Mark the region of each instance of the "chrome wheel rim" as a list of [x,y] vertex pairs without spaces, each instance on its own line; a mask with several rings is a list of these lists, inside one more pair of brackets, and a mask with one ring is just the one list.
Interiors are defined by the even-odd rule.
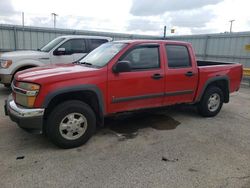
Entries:
[[208,107],[209,111],[214,112],[219,108],[220,104],[220,95],[216,93],[212,94],[208,100]]
[[82,114],[78,113],[70,113],[63,118],[59,126],[59,130],[62,137],[68,140],[75,140],[81,137],[86,131],[88,126],[86,117]]

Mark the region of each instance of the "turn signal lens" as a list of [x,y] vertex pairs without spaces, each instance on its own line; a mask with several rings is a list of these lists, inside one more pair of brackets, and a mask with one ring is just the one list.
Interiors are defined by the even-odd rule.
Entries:
[[33,107],[33,106],[35,102],[36,97],[34,96],[30,96],[28,97],[27,98],[27,106],[29,107]]
[[23,106],[32,108],[34,105],[36,98],[37,95],[39,91],[40,87],[38,84],[23,82],[15,82],[15,85],[13,82],[13,87],[12,85],[14,96],[15,94],[15,100],[17,104],[19,104]]
[[0,62],[2,63],[0,64],[2,68],[9,68],[11,66],[12,62],[11,60],[5,60]]
[[17,94],[16,93],[15,101],[16,99],[16,103],[26,107],[32,108],[34,105],[36,97],[34,96],[28,96]]

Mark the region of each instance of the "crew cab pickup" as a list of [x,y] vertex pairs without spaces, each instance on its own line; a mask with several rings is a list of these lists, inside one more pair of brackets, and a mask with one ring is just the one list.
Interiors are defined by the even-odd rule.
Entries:
[[34,68],[17,73],[13,82],[12,87],[13,92],[6,101],[6,114],[22,128],[31,131],[37,131],[45,133],[57,146],[64,148],[70,148],[79,146],[85,143],[95,131],[96,127],[104,124],[104,117],[123,112],[166,106],[183,103],[196,104],[198,111],[202,116],[209,117],[217,115],[221,109],[223,103],[228,103],[230,93],[239,90],[242,77],[242,65],[237,63],[232,63],[205,61],[197,61],[192,48],[191,44],[183,42],[159,40],[133,40],[131,41],[118,41],[106,43],[95,49],[77,63],[64,65],[55,65],[44,67]]
[[1,83],[8,87],[12,80],[14,75],[19,71],[34,67],[42,66],[51,64],[60,63],[71,63],[80,59],[88,53],[97,47],[104,43],[112,40],[111,38],[107,37],[76,35],[68,35],[66,36],[62,36],[58,37],[50,42],[40,49],[31,51],[27,50],[23,51],[7,52],[0,55],[0,83]]

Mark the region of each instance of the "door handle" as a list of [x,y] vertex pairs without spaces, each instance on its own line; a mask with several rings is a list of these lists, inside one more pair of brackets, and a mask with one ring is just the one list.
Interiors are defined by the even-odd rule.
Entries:
[[163,75],[157,73],[157,74],[152,75],[151,78],[157,80],[161,79],[162,77],[163,79]]
[[189,71],[185,73],[185,76],[190,77],[194,75],[195,74],[191,71]]

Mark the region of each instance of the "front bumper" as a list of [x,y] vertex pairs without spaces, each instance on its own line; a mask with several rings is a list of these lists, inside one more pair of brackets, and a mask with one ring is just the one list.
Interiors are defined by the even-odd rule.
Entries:
[[5,84],[10,84],[12,79],[12,76],[14,75],[10,74],[0,74],[0,83]]
[[5,115],[9,116],[11,120],[17,123],[19,127],[20,127],[30,132],[41,133],[42,133],[43,127],[43,116],[45,109],[41,108],[33,108],[31,109],[22,107],[16,104],[11,95],[10,95],[6,101],[5,102]]

